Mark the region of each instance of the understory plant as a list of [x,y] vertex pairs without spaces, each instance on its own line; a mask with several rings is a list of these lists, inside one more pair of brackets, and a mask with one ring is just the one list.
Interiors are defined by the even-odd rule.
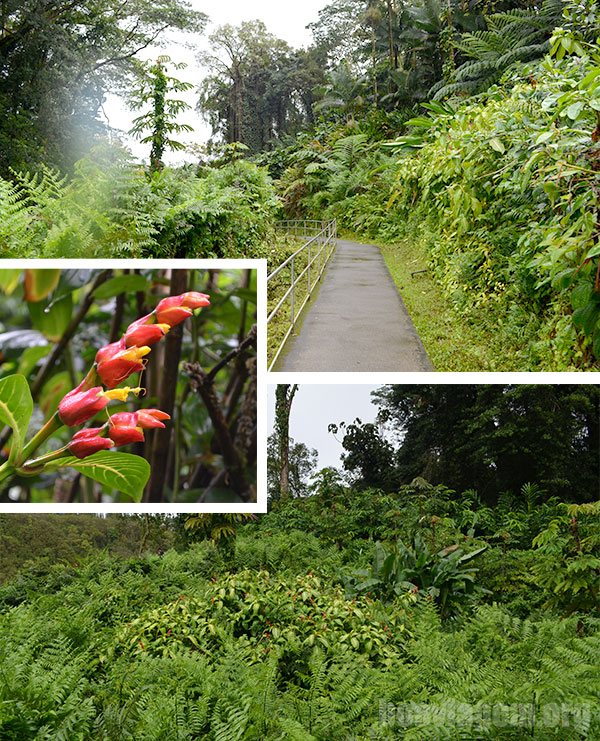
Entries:
[[481,597],[484,591],[475,581],[477,569],[468,564],[488,547],[484,546],[465,554],[459,545],[449,546],[437,552],[431,551],[419,532],[414,536],[412,545],[408,546],[400,539],[390,548],[386,548],[381,542],[376,543],[373,563],[370,569],[357,571],[347,581],[349,592],[356,594],[372,594],[383,600],[393,600],[397,597],[407,593],[422,593],[435,601],[443,618],[448,617],[469,601],[473,602],[475,597]]

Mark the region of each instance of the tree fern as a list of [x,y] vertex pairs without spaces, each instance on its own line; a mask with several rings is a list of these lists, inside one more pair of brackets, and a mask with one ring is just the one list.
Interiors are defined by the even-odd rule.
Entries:
[[506,70],[516,62],[526,62],[541,56],[549,49],[548,42],[553,29],[560,22],[563,6],[561,0],[544,0],[539,9],[515,9],[505,12],[492,14],[486,18],[487,29],[463,34],[455,47],[473,61],[466,61],[459,67],[449,81],[442,81],[432,88],[430,92],[436,100],[457,95],[471,95],[481,91],[498,81]]

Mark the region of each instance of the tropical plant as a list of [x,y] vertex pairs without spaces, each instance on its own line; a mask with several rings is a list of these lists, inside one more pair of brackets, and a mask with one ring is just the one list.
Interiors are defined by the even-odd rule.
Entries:
[[421,592],[434,600],[439,607],[441,616],[446,618],[453,614],[462,605],[483,593],[481,587],[475,584],[477,569],[467,564],[486,549],[487,545],[465,554],[459,545],[448,546],[437,553],[430,551],[419,532],[414,537],[412,545],[407,546],[400,538],[392,548],[388,549],[380,542],[376,543],[374,560],[370,570],[361,570],[352,575],[348,583],[350,594],[370,593],[383,600],[393,600],[402,594]]

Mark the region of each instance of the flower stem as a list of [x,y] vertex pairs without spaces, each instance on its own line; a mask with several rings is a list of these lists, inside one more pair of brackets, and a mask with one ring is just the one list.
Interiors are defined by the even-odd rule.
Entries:
[[29,460],[20,467],[17,472],[22,475],[36,475],[41,472],[45,465],[46,464],[62,457],[63,457],[69,453],[68,444],[59,449],[46,454],[36,459]]
[[31,439],[24,447],[18,457],[18,463],[19,465],[33,454],[43,443],[47,439],[63,425],[63,423],[59,417],[58,412],[56,412],[45,424]]
[[0,465],[0,487],[7,479],[9,480],[14,474],[14,466],[7,461],[4,464]]

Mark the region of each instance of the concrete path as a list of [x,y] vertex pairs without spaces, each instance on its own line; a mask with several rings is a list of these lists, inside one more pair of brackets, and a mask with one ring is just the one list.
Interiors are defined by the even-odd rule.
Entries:
[[290,336],[283,358],[278,361],[275,371],[362,371],[366,372],[421,371],[433,371],[432,366],[377,247],[338,239],[336,251],[322,278],[318,294],[306,308],[295,336]]

